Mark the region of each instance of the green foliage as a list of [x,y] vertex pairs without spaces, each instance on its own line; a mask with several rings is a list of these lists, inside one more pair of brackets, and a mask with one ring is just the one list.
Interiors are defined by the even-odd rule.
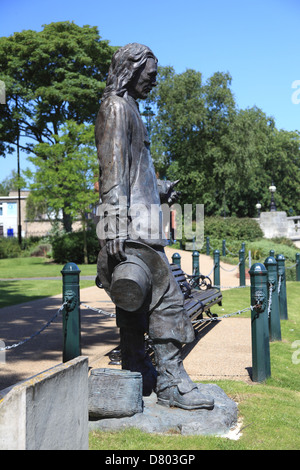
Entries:
[[205,237],[207,236],[216,238],[221,239],[227,239],[229,238],[235,240],[246,241],[244,240],[252,241],[263,236],[263,233],[257,221],[249,218],[242,218],[242,219],[235,217],[221,218],[223,217],[206,217],[205,220],[204,227]]
[[[80,264],[84,262],[84,232],[82,231],[67,233],[60,236],[57,236],[52,239],[52,254],[55,262],[63,264],[69,262],[73,262],[77,264]],[[91,229],[86,232],[87,242],[87,251],[88,263],[92,264],[97,262],[97,258],[99,251],[99,242],[97,238],[95,229]]]
[[80,27],[71,22],[66,21],[44,25],[43,30],[39,32],[28,30],[16,33],[11,36],[0,38],[0,78],[6,85],[6,104],[0,107],[1,118],[0,125],[0,134],[2,143],[1,150],[8,152],[13,150],[12,145],[16,144],[18,134],[26,137],[24,149],[32,151],[32,141],[40,143],[45,142],[54,144],[53,134],[58,134],[60,127],[68,120],[74,120],[79,123],[86,122],[94,122],[99,105],[112,55],[115,49],[108,45],[108,41],[101,40],[97,27],[86,26]]
[[204,203],[206,215],[220,215],[244,217],[256,217],[256,203],[260,201],[263,210],[268,210],[270,202],[269,186],[273,180],[277,188],[276,203],[279,210],[300,212],[300,133],[276,129],[274,120],[257,107],[242,110],[237,107],[231,88],[231,76],[227,73],[216,72],[204,83],[201,73],[191,70],[177,75],[172,67],[163,67],[159,69],[158,85],[151,95],[150,103],[156,111],[156,115],[151,124],[151,150],[157,171],[170,179],[181,179],[178,188],[182,193],[182,203]]
[[13,237],[9,238],[1,237],[0,240],[0,259],[11,258],[16,258],[20,256],[21,254],[21,247],[20,247],[17,239]]
[[37,213],[47,211],[49,215],[55,213],[57,219],[61,209],[63,214],[64,228],[70,231],[70,222],[79,216],[84,230],[86,223],[86,215],[99,198],[95,187],[98,171],[97,158],[94,140],[94,125],[77,124],[73,121],[67,121],[61,130],[61,134],[52,136],[55,140],[55,144],[43,143],[36,145],[34,149],[36,156],[29,158],[36,167],[34,174],[29,171],[25,172],[33,181],[30,186],[32,192],[27,216],[36,218]]

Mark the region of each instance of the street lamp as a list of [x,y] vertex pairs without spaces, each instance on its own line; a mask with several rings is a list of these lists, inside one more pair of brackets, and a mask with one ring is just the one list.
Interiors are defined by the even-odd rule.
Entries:
[[274,184],[273,180],[272,183],[270,187],[269,186],[269,190],[271,193],[271,198],[270,211],[272,212],[277,210],[276,207],[274,196],[274,192],[275,193],[277,188],[276,187]]
[[259,218],[260,216],[260,211],[262,206],[261,206],[260,202],[257,202],[256,207],[258,215]]
[[144,112],[140,114],[145,117],[147,122],[146,126],[149,134],[149,138],[151,135],[151,119],[154,115],[151,108],[149,104],[147,104],[144,109]]

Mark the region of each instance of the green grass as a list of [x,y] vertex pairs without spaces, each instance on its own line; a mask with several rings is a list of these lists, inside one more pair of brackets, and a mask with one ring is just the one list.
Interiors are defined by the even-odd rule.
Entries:
[[[236,441],[214,436],[192,436],[147,434],[135,429],[129,429],[118,432],[102,432],[94,431],[90,433],[90,450],[97,450],[243,450],[300,450],[300,364],[294,364],[291,357],[295,351],[292,346],[293,342],[300,339],[300,312],[299,308],[300,290],[300,282],[287,282],[288,313],[289,319],[281,322],[282,342],[270,342],[271,366],[271,377],[264,383],[258,384],[227,380],[213,382],[218,385],[233,399],[238,403],[239,415],[243,421],[240,439]],[[234,312],[250,305],[250,288],[229,290],[224,292],[222,307],[215,307],[214,311],[220,315]],[[251,316],[249,311],[246,315]]]
[[[64,265],[59,265],[52,262],[45,258],[40,258],[31,257],[27,258],[0,259],[0,278],[9,279],[6,281],[0,281],[0,308],[46,297],[56,295],[62,293],[62,284],[61,271]],[[80,276],[91,275],[96,276],[96,265],[78,265],[81,271]],[[94,280],[90,281],[81,279],[80,284],[81,288],[87,287],[95,285]],[[61,278],[56,280],[29,280],[33,277],[56,277]],[[26,280],[11,280],[15,278],[26,278]]]
[[[26,258],[20,258],[0,259],[0,278],[10,279],[13,278],[48,277],[61,276],[61,271],[64,266],[55,263],[47,258],[37,257],[30,257]],[[96,265],[77,265],[81,271],[81,276],[88,275],[96,275]]]

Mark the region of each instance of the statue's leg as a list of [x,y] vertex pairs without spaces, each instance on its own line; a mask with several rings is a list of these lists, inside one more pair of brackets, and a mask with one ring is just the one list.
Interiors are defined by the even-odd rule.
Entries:
[[156,391],[159,404],[167,406],[174,406],[188,410],[201,408],[212,409],[214,405],[214,401],[212,397],[203,394],[196,384],[191,379],[184,368],[181,355],[181,344],[173,340],[154,340],[153,347],[155,353],[156,369],[158,373]]
[[157,373],[145,348],[145,336],[143,330],[122,327],[120,330],[121,347],[122,363],[122,368],[134,372],[140,372],[143,377],[143,396],[149,396],[155,388],[156,384],[156,379]]

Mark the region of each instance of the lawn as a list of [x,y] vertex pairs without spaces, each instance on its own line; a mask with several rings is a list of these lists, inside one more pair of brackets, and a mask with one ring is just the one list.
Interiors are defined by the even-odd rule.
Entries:
[[[59,294],[62,292],[62,278],[61,271],[64,265],[59,265],[52,262],[46,258],[34,257],[24,258],[0,259],[0,278],[9,279],[4,281],[0,281],[0,308],[7,306],[25,302]],[[96,265],[78,265],[81,271],[80,276],[96,276]],[[95,285],[94,280],[85,280],[81,279],[80,284],[81,288],[87,287]],[[30,280],[34,277],[38,277],[42,278],[49,277],[58,277],[58,280],[48,280],[44,279],[38,280]],[[27,278],[21,281],[17,280],[11,280],[15,278]]]
[[[47,277],[61,276],[61,270],[63,269],[64,265],[57,264],[47,258],[39,257],[22,257],[20,258],[0,259],[0,278],[10,279],[13,278]],[[81,271],[81,276],[90,275],[96,275],[96,265],[77,265]]]

